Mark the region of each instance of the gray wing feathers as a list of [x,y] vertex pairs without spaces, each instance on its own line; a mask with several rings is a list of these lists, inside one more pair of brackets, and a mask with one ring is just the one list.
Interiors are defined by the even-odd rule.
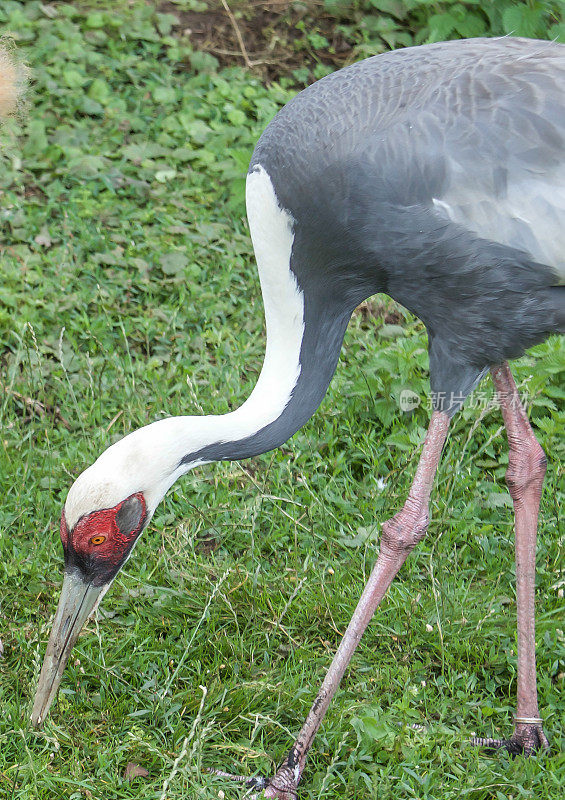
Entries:
[[396,51],[360,62],[325,78],[299,94],[279,113],[260,139],[251,163],[264,163],[283,194],[287,185],[294,187],[285,199],[288,208],[300,193],[300,185],[342,164],[346,170],[349,158],[366,163],[371,175],[380,175],[380,188],[375,180],[375,192],[383,191],[403,205],[426,202],[439,215],[447,217],[486,239],[523,250],[555,271],[556,283],[565,282],[565,45],[506,37],[498,40],[465,40]]

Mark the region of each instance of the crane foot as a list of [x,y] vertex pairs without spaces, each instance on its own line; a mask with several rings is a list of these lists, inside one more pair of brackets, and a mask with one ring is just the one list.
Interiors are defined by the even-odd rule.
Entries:
[[259,789],[259,793],[255,793],[251,795],[250,800],[297,800],[297,786],[295,778],[295,770],[285,765],[280,767],[274,777],[271,779],[261,776],[248,777],[234,774],[212,768],[206,768],[205,772],[233,781],[245,784],[251,791]]
[[252,800],[297,800],[297,787],[295,770],[285,765],[280,767],[274,777],[270,780],[265,788],[258,794],[253,795]]
[[471,744],[475,746],[480,747],[490,754],[495,752],[500,749],[506,749],[513,758],[519,755],[528,757],[540,752],[547,752],[549,749],[549,742],[543,730],[541,723],[524,723],[516,722],[514,732],[511,738],[507,739],[501,739],[474,737],[471,740]]
[[231,773],[221,770],[213,768],[203,768],[206,773],[215,775],[219,777],[245,784],[250,790],[267,788],[270,782],[268,778],[259,775],[250,777]]

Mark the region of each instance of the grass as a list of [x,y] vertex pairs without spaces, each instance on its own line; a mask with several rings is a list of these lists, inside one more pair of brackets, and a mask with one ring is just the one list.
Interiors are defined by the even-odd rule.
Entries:
[[[121,4],[112,16],[66,4],[0,2],[0,23],[16,35],[35,75],[26,118],[5,132],[0,176],[2,237],[0,507],[1,633],[5,656],[0,662],[0,796],[13,800],[148,798],[159,800],[236,797],[244,793],[203,771],[211,766],[248,774],[271,771],[290,746],[350,617],[377,552],[378,524],[401,506],[429,415],[424,403],[408,415],[398,408],[398,395],[407,386],[424,398],[427,386],[426,340],[422,324],[380,297],[353,318],[336,376],[321,410],[284,448],[247,462],[202,467],[171,489],[136,551],[75,648],[57,703],[42,733],[31,730],[28,713],[63,572],[57,518],[72,479],[118,436],[164,414],[228,411],[247,397],[259,372],[264,344],[262,305],[243,211],[243,174],[255,140],[272,115],[293,94],[290,84],[266,86],[237,67],[222,71],[170,31],[169,20],[141,4]],[[439,472],[429,536],[409,560],[369,628],[314,744],[300,798],[412,798],[417,799],[561,798],[565,772],[565,641],[563,632],[564,372],[562,341],[554,337],[515,363],[515,373],[531,408],[531,420],[549,456],[538,551],[538,649],[540,705],[552,746],[551,755],[529,760],[485,757],[465,744],[469,735],[509,734],[516,692],[516,667],[512,512],[503,477],[508,454],[497,408],[467,406],[456,418]],[[128,761],[143,765],[150,775],[127,783],[122,776]]]

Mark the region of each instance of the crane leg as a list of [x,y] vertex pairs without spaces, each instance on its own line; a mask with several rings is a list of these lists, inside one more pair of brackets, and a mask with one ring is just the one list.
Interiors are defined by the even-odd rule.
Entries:
[[547,750],[549,746],[539,715],[536,680],[534,595],[535,591],[535,557],[539,506],[546,467],[546,458],[542,448],[536,439],[521,401],[508,364],[504,364],[490,370],[501,407],[509,444],[509,466],[505,476],[513,502],[515,515],[515,547],[516,569],[518,673],[517,678],[517,707],[514,732],[511,738],[506,740],[476,738],[472,740],[473,744],[493,750],[503,747],[513,754],[531,754],[537,750]]
[[375,565],[330,667],[302,728],[294,744],[273,778],[269,781],[261,794],[254,797],[294,800],[297,796],[297,786],[302,774],[307,754],[344,673],[365,629],[395,576],[411,551],[425,535],[429,519],[429,498],[444,442],[447,435],[450,419],[444,412],[435,411],[432,416],[415,476],[405,504],[401,511],[383,524],[380,551]]

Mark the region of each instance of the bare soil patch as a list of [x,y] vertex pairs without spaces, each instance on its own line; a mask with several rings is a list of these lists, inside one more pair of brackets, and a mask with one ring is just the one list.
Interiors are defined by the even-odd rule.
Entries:
[[[171,13],[180,21],[173,29],[174,34],[187,36],[196,49],[209,53],[218,59],[221,66],[241,65],[251,67],[262,79],[269,81],[277,79],[284,75],[291,75],[295,69],[307,67],[311,73],[319,63],[338,68],[345,65],[352,52],[352,47],[337,27],[335,18],[325,14],[322,7],[314,3],[296,4],[283,0],[267,0],[263,2],[248,2],[244,6],[228,5],[229,12],[219,0],[210,0],[205,11],[183,11],[175,4],[168,2],[160,3],[159,10],[163,13]],[[308,37],[314,21],[316,34],[327,39],[327,46],[314,48]]]

